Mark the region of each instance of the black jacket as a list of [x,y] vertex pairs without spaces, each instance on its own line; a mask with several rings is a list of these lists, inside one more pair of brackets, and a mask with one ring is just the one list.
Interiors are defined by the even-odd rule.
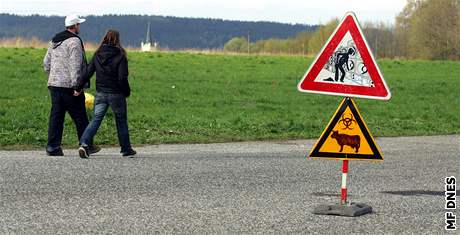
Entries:
[[128,81],[128,64],[127,59],[120,48],[113,46],[104,44],[94,55],[87,68],[86,74],[80,78],[76,86],[76,90],[81,90],[86,82],[96,73],[96,92],[118,94],[122,94],[126,97],[130,96],[130,87]]

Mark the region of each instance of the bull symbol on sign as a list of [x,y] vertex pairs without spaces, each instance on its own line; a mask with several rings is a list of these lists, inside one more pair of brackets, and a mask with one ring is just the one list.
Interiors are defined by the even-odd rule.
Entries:
[[342,114],[340,122],[342,122],[342,124],[346,127],[342,129],[344,130],[348,129],[352,130],[354,128],[350,128],[350,127],[354,121],[356,124],[356,120],[353,119],[353,115],[351,113],[349,118],[347,117],[345,117],[345,113],[343,114]]
[[349,146],[354,149],[355,149],[355,152],[358,153],[360,146],[360,136],[358,135],[353,135],[341,134],[337,131],[332,131],[332,133],[331,138],[336,139],[337,142],[340,147],[340,152],[344,151],[343,150],[343,147],[344,145]]

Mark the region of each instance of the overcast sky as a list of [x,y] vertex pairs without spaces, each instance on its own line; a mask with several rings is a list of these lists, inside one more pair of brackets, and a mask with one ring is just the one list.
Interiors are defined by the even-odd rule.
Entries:
[[406,0],[69,0],[54,1],[48,0],[0,0],[0,13],[11,13],[23,15],[37,14],[46,15],[61,15],[76,14],[83,15],[122,14],[141,14],[186,17],[211,18],[250,21],[270,21],[288,23],[317,24],[326,22],[334,17],[341,18],[348,11],[354,11],[360,21],[382,21],[386,23],[394,23],[394,18],[404,7]]

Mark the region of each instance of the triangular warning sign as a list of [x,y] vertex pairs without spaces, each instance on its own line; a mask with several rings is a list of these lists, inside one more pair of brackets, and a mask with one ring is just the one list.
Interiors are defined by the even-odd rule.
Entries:
[[368,129],[358,110],[356,105],[352,99],[348,98],[344,98],[336,112],[311,152],[309,157],[313,157],[344,160],[383,160],[383,156]]
[[386,84],[374,58],[364,37],[354,13],[347,13],[310,67],[298,86],[299,91],[305,92],[344,96],[386,100],[391,99],[391,94]]

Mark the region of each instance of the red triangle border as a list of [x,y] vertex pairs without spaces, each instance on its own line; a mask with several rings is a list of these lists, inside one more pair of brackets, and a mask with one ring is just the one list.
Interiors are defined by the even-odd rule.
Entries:
[[[349,97],[368,98],[373,99],[388,100],[391,98],[391,94],[387,86],[364,37],[362,31],[354,14],[350,12],[345,15],[345,16],[317,57],[314,61],[298,86],[299,91],[313,93],[344,96]],[[369,75],[374,84],[374,87],[357,86],[353,85],[327,83],[314,81],[347,32],[350,32],[360,55],[368,70]]]

